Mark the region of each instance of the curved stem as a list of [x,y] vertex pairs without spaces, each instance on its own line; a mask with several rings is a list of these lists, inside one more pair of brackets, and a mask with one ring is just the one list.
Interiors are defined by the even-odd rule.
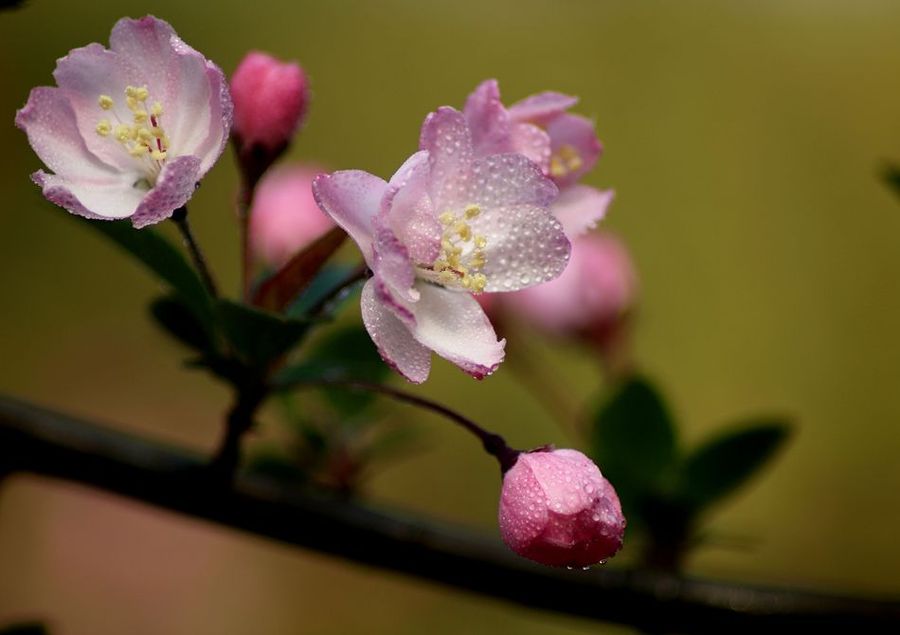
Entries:
[[259,386],[244,389],[239,392],[234,405],[226,416],[224,436],[210,464],[210,471],[216,479],[229,482],[233,481],[240,462],[240,448],[242,437],[252,428],[255,413],[267,396],[266,388]]
[[502,473],[508,471],[515,463],[521,451],[509,447],[504,438],[483,428],[472,420],[446,406],[426,398],[398,389],[385,385],[362,381],[346,380],[315,379],[317,380],[305,380],[282,388],[324,386],[371,392],[378,394],[431,411],[458,424],[478,438],[487,452],[498,460]]
[[210,295],[214,298],[218,298],[218,293],[216,285],[198,243],[195,239],[189,224],[187,207],[183,206],[175,211],[171,218],[178,228],[182,236],[191,258],[200,276]]

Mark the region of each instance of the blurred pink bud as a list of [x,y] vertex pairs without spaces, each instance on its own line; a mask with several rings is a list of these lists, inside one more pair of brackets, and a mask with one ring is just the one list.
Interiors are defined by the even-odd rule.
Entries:
[[608,233],[595,233],[576,238],[573,242],[570,262],[561,276],[551,282],[502,296],[505,309],[536,327],[556,334],[579,335],[607,332],[616,325],[633,305],[637,290],[637,277],[627,249],[619,239]]
[[332,220],[319,209],[313,197],[311,186],[313,179],[320,173],[308,166],[291,165],[278,167],[266,173],[256,189],[250,214],[249,225],[250,246],[254,259],[274,269],[284,264],[296,253],[335,226]]
[[309,90],[306,75],[296,62],[283,62],[265,53],[253,51],[245,56],[233,74],[231,81],[231,91],[234,104],[234,121],[233,130],[243,147],[262,146],[270,152],[276,152],[288,144],[305,116],[309,100]]
[[504,475],[499,512],[499,521],[502,538],[508,547],[523,557],[551,566],[586,567],[605,561],[621,548],[626,524],[616,492],[594,463],[582,453],[571,449],[552,450],[543,449],[520,454],[515,464]]

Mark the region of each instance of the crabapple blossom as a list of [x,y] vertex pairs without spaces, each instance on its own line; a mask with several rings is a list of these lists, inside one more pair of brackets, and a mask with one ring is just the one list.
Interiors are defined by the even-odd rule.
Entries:
[[486,80],[479,85],[466,101],[464,112],[471,129],[476,153],[482,155],[504,152],[519,152],[541,166],[546,175],[559,186],[560,195],[553,205],[553,212],[571,238],[595,226],[603,217],[612,198],[612,194],[577,182],[594,167],[602,151],[602,147],[590,118],[566,112],[579,101],[576,97],[548,91],[530,96],[506,108],[501,101],[497,80]]
[[293,255],[335,226],[331,219],[319,209],[312,195],[312,181],[321,172],[304,165],[279,166],[266,173],[256,188],[249,218],[249,239],[252,253],[256,260],[273,269],[277,269],[288,261]]
[[373,275],[362,290],[361,306],[364,323],[384,360],[410,381],[420,383],[428,377],[432,350],[478,379],[493,373],[503,359],[505,341],[497,339],[493,328],[472,293],[511,291],[552,280],[564,270],[571,246],[560,225],[548,210],[558,193],[556,185],[543,175],[539,167],[521,154],[509,153],[476,156],[464,114],[444,106],[428,116],[423,124],[419,151],[405,162],[389,182],[357,169],[318,176],[312,186],[317,203],[356,241]]
[[504,475],[499,507],[499,525],[502,538],[509,548],[526,558],[551,566],[585,567],[605,561],[621,548],[626,524],[618,497],[612,485],[604,478],[596,465],[583,453],[570,449],[542,448],[534,451],[521,453],[514,464]]
[[295,62],[283,62],[263,52],[253,51],[245,56],[233,74],[231,81],[231,91],[234,102],[234,135],[242,146],[261,146],[268,153],[277,152],[288,144],[305,117],[309,101],[309,90],[307,78],[302,68]]
[[230,133],[232,106],[225,77],[219,68],[181,40],[169,24],[150,15],[140,19],[122,18],[112,28],[109,49],[96,43],[75,49],[58,61],[53,75],[58,86],[33,88],[25,106],[16,114],[16,125],[25,131],[33,149],[52,173],[41,170],[31,176],[48,200],[78,215],[94,219],[129,219],[138,228],[164,220],[189,200],[197,184],[221,155]]

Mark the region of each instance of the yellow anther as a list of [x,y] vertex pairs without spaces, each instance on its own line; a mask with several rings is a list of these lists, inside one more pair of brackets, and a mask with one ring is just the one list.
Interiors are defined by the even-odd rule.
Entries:
[[452,270],[444,269],[438,272],[438,280],[445,284],[449,284],[455,282],[457,278],[456,274]]
[[484,266],[486,259],[482,252],[478,251],[471,256],[469,260],[469,266],[474,269],[478,269]]
[[447,253],[447,260],[450,268],[453,269],[458,270],[461,268],[461,264],[459,254],[453,253]]
[[167,154],[165,151],[153,150],[152,149],[151,153],[151,158],[157,161],[161,161],[166,159]]
[[472,232],[470,227],[466,222],[458,221],[454,227],[454,231],[463,241],[467,241],[471,239]]
[[124,142],[132,138],[132,127],[124,124],[120,124],[115,127],[115,136],[119,141]]
[[135,110],[133,116],[134,122],[138,124],[143,124],[147,122],[148,118],[148,113],[143,110]]
[[146,86],[141,87],[131,86],[126,86],[125,93],[126,97],[134,99],[140,101],[146,100],[149,95],[149,92]]
[[112,128],[111,124],[108,120],[104,119],[99,121],[96,125],[95,130],[98,135],[106,137],[112,132]]
[[477,249],[481,249],[485,248],[487,244],[487,240],[485,236],[480,235],[475,237],[474,244]]
[[439,220],[445,225],[449,225],[454,222],[455,218],[454,214],[450,211],[446,211],[439,215]]
[[160,101],[156,101],[152,106],[150,112],[154,117],[160,117],[163,113],[163,107]]
[[480,293],[484,291],[487,283],[487,278],[484,274],[478,273],[471,276],[472,282],[470,287],[472,291]]
[[151,132],[151,131],[146,128],[138,128],[137,133],[138,139],[145,144],[149,145],[153,141],[154,137]]
[[136,157],[146,155],[149,151],[149,147],[145,145],[135,144],[128,150],[130,155]]
[[551,158],[550,165],[550,175],[556,177],[561,177],[578,170],[583,166],[583,160],[577,149],[573,146],[569,144],[565,144],[558,149]]
[[150,132],[154,137],[158,138],[162,138],[166,135],[164,131],[161,127],[155,126],[151,128],[150,127]]
[[98,103],[101,109],[108,110],[112,108],[114,104],[113,100],[110,96],[106,95],[100,95],[98,99]]
[[135,97],[128,96],[126,99],[126,104],[129,109],[133,112],[139,110],[141,106],[139,101]]
[[467,219],[472,219],[478,216],[482,212],[479,206],[475,204],[471,204],[465,207],[464,214]]
[[558,178],[566,175],[567,171],[565,166],[562,161],[559,157],[555,156],[551,158],[550,165],[550,175]]

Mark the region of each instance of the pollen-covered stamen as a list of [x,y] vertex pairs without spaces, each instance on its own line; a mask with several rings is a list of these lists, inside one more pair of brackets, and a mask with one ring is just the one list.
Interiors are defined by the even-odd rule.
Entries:
[[459,286],[472,292],[483,292],[487,283],[487,277],[480,271],[486,262],[484,252],[487,242],[486,237],[473,234],[471,226],[468,222],[478,216],[481,212],[480,207],[474,204],[466,206],[461,215],[449,210],[440,214],[439,219],[444,227],[441,242],[441,252],[430,269],[436,276],[436,281],[447,286]]
[[[122,121],[113,110],[113,115],[118,123],[114,125],[109,119],[101,119],[97,124],[95,129],[98,135],[105,137],[111,136],[122,145],[129,155],[142,161],[146,161],[152,175],[158,173],[168,154],[170,142],[160,123],[163,112],[162,104],[157,100],[148,109],[147,102],[150,96],[147,87],[126,86],[124,93],[126,105],[132,114],[132,122],[128,123]],[[108,95],[99,95],[98,104],[102,110],[111,111],[116,102]]]
[[578,170],[583,166],[583,160],[577,149],[573,146],[569,144],[564,144],[551,156],[549,172],[551,177],[560,178]]

